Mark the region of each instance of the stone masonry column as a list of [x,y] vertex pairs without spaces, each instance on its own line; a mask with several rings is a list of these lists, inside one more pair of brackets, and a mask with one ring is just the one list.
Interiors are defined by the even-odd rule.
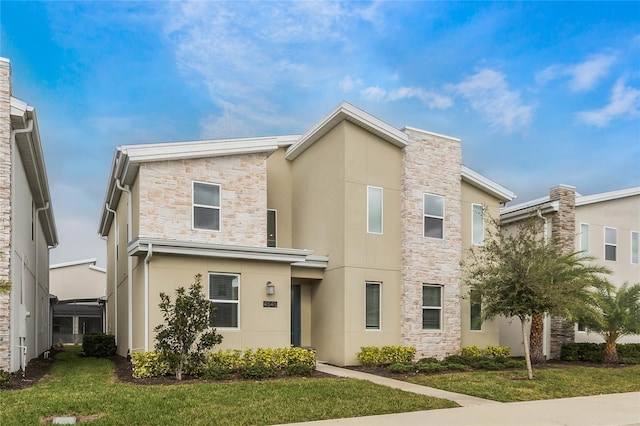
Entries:
[[[559,210],[551,216],[551,238],[555,245],[565,254],[573,252],[575,248],[574,244],[575,238],[575,188],[564,185],[560,185],[550,190],[550,202],[557,201],[559,204]],[[550,333],[551,337],[549,358],[554,359],[559,358],[562,345],[566,343],[570,343],[575,341],[575,337],[574,324],[560,317],[556,317],[552,316],[550,320]]]
[[[403,150],[403,171],[401,183],[401,276],[402,280],[401,315],[401,344],[416,347],[416,357],[442,357],[459,351],[461,328],[460,304],[461,220],[461,151],[460,140],[415,129],[403,129],[408,135],[408,144]],[[444,196],[444,239],[424,237],[423,224],[423,197],[425,193]],[[442,310],[440,330],[422,330],[422,290],[423,284],[442,285]]]
[[[0,280],[10,280],[11,242],[11,175],[12,171],[11,162],[11,141],[10,134],[11,130],[10,115],[11,79],[10,60],[0,57],[0,257]],[[11,316],[10,307],[11,294],[0,291],[0,369],[10,370],[11,345],[10,338],[10,320]]]

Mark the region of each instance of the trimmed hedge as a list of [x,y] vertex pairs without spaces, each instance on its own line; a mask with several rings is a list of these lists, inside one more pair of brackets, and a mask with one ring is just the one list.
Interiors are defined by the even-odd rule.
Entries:
[[377,366],[393,364],[405,364],[412,363],[415,355],[415,348],[406,346],[386,346],[380,347],[370,346],[361,347],[361,351],[356,354],[357,358],[361,365],[366,366]]
[[[599,363],[603,360],[605,345],[604,343],[594,343],[584,342],[582,343],[569,343],[562,345],[561,350],[560,359],[564,361],[574,362],[578,361]],[[635,364],[640,363],[640,344],[635,343],[629,344],[617,344],[616,347],[620,363],[631,364]]]
[[88,333],[83,336],[82,348],[85,356],[100,358],[112,356],[116,354],[116,349],[115,336],[102,333]]

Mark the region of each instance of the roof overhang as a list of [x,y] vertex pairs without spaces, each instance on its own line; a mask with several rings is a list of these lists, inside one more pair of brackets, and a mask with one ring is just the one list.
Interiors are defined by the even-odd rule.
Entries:
[[500,224],[506,224],[526,219],[538,214],[546,215],[557,212],[559,209],[559,201],[549,201],[549,197],[546,197],[534,200],[514,206],[503,208],[500,211]]
[[337,125],[345,120],[350,122],[366,130],[388,142],[403,149],[407,144],[408,138],[407,134],[360,109],[346,102],[343,102],[301,136],[297,142],[290,146],[286,152],[285,157],[289,160],[293,160]]
[[516,194],[492,180],[474,171],[463,165],[461,167],[461,179],[465,182],[495,197],[502,202],[506,202],[511,201],[516,198]]
[[591,204],[608,201],[640,195],[640,187],[633,187],[631,188],[607,192],[584,196],[576,196],[575,203],[576,207]]
[[139,237],[128,245],[128,256],[146,256],[150,251],[154,254],[165,254],[241,260],[252,260],[285,263],[297,266],[326,269],[329,260],[327,256],[314,255],[311,250],[297,249],[258,247],[218,244],[198,243],[186,241]]
[[58,239],[47,175],[41,143],[37,118],[35,109],[20,99],[10,97],[10,106],[11,133],[22,161],[30,190],[36,207],[39,211],[38,216],[43,228],[46,241],[49,246],[54,246],[58,245]]

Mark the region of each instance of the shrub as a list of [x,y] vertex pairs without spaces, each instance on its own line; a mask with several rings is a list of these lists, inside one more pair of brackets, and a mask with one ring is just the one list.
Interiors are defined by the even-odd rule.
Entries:
[[619,363],[624,364],[640,364],[640,358],[634,357],[620,357],[619,355],[618,359]]
[[617,344],[617,351],[619,358],[634,358],[640,361],[640,343],[629,343],[625,344]]
[[450,355],[445,358],[442,362],[442,363],[446,365],[453,364],[458,364],[470,366],[473,362],[475,358],[475,357],[471,356],[457,355]]
[[438,363],[419,363],[418,365],[417,363],[417,368],[418,372],[423,373],[432,373],[439,372],[447,368],[447,367],[444,366]]
[[361,351],[356,354],[357,358],[361,365],[370,366],[384,365],[398,363],[411,363],[415,355],[415,348],[406,346],[386,346],[380,347],[369,346],[367,347],[361,347]]
[[206,365],[205,370],[213,366],[217,366],[221,368],[225,368],[231,372],[236,372],[241,368],[243,364],[242,359],[242,350],[229,350],[223,351],[221,350],[216,352],[211,351],[206,354]]
[[275,376],[279,370],[288,375],[294,376],[311,374],[315,368],[316,362],[316,356],[315,351],[298,347],[289,347],[285,348],[267,348],[249,349],[243,352],[239,350],[229,350],[214,352],[208,352],[205,357],[204,367],[202,371],[202,378],[214,379],[218,376],[225,378],[234,373],[240,372],[244,377],[254,379],[266,378]]
[[400,363],[394,363],[390,365],[389,365],[388,369],[391,373],[400,374],[404,374],[414,372],[416,371],[416,367],[412,364]]
[[85,356],[100,358],[112,356],[116,354],[116,349],[115,336],[102,333],[88,333],[83,336],[82,348]]
[[505,368],[525,368],[526,366],[526,361],[524,360],[519,360],[509,359],[505,361],[504,360],[503,364]]
[[448,364],[444,364],[443,367],[449,370],[454,371],[465,371],[469,369],[469,366],[462,364],[450,363]]
[[491,357],[496,358],[508,358],[511,354],[511,348],[507,346],[486,346],[482,351],[482,355]]
[[429,357],[427,358],[422,358],[417,362],[418,364],[427,363],[440,363],[440,362],[437,358],[433,357]]
[[202,372],[201,377],[207,380],[222,380],[230,378],[233,372],[229,368],[219,365],[211,365],[205,367]]
[[503,368],[503,364],[499,363],[494,360],[485,358],[479,358],[478,360],[472,363],[472,367],[476,369],[493,370],[498,370]]
[[0,369],[0,388],[4,386],[10,381],[11,377],[11,373],[2,369]]
[[303,363],[295,363],[290,365],[287,365],[285,369],[288,376],[306,376],[311,375],[314,369],[307,364]]
[[380,348],[372,346],[366,347],[361,347],[361,351],[356,354],[357,358],[361,365],[366,366],[373,366],[380,365],[384,364]]
[[479,347],[475,346],[464,346],[466,347],[462,347],[460,351],[460,355],[466,357],[478,357],[482,355],[482,351]]
[[131,360],[133,367],[133,372],[132,374],[134,378],[146,378],[163,376],[168,374],[170,370],[169,364],[164,360],[162,358],[161,354],[156,352],[133,352],[131,355]]
[[560,359],[567,361],[599,362],[602,362],[604,351],[604,343],[601,344],[584,342],[582,343],[570,343],[564,344],[561,348]]
[[243,368],[242,373],[243,377],[249,379],[263,379],[268,378],[275,377],[276,373],[276,369],[272,366],[258,363],[254,363],[246,366]]

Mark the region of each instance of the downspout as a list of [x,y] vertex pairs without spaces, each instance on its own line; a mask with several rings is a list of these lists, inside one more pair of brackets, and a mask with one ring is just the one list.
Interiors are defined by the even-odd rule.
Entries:
[[[545,312],[543,322],[543,355],[548,357],[548,347],[546,335],[546,331],[549,330],[549,316]],[[543,231],[545,244],[547,242],[548,238],[547,232],[548,228],[547,218],[543,216],[539,208],[536,215],[544,221]]]
[[109,208],[108,203],[105,203],[105,207],[107,211],[111,212],[114,216],[114,283],[114,337],[117,343],[118,331],[118,256],[119,236],[118,227],[117,214],[116,210]]
[[151,258],[153,254],[153,246],[150,242],[148,246],[148,251],[144,261],[144,294],[145,302],[144,307],[145,323],[144,334],[145,336],[144,351],[147,352],[149,351],[149,265]]
[[36,208],[34,218],[34,233],[35,255],[35,290],[34,294],[35,300],[35,316],[34,320],[35,328],[34,332],[35,336],[35,347],[36,355],[38,355],[39,348],[38,343],[38,333],[39,317],[38,302],[39,272],[38,245],[39,212],[48,209],[50,205],[48,200],[43,207]]
[[[133,347],[133,324],[132,320],[133,306],[132,298],[133,294],[132,289],[132,258],[127,253],[127,284],[128,288],[127,292],[128,296],[128,304],[127,308],[128,314],[128,350],[131,351]],[[130,242],[132,209],[131,204],[131,192],[128,185],[122,186],[120,180],[116,178],[115,182],[118,189],[127,193],[128,197],[127,208],[127,222],[126,226],[127,234],[127,243]]]

